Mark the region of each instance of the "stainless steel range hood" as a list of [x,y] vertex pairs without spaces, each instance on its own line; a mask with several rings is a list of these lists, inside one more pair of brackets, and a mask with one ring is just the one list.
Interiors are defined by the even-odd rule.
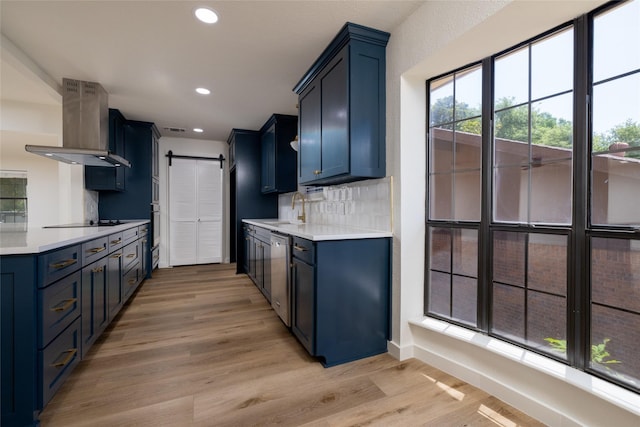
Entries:
[[90,166],[115,167],[125,166],[131,167],[130,163],[122,157],[109,152],[108,147],[108,129],[109,125],[108,94],[99,83],[68,79],[64,78],[63,83],[63,146],[46,146],[26,145],[25,150],[32,153],[56,160],[71,164],[78,164]]

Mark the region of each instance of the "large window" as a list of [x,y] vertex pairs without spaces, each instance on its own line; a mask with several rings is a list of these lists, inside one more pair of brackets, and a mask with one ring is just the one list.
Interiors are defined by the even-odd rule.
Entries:
[[428,240],[430,253],[429,280],[431,284],[427,298],[428,312],[472,326],[477,326],[478,228],[481,215],[481,166],[482,143],[481,120],[482,72],[479,64],[452,73],[431,82],[429,86],[430,109],[429,124],[429,175],[430,191]]
[[640,89],[640,0],[612,3],[574,21],[468,67],[427,81],[429,103],[427,209],[427,269],[425,277],[425,314],[463,325],[549,356],[636,391],[640,390],[640,269]]

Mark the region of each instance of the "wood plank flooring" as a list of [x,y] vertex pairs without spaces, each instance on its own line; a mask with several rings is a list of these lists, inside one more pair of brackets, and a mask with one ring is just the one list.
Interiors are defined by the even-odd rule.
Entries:
[[385,354],[326,369],[309,355],[282,323],[258,290],[245,275],[235,275],[235,264],[180,267],[155,271],[153,279],[147,280],[102,336],[41,414],[42,426],[256,426],[260,425],[313,426],[537,426],[543,425],[486,393],[417,360],[399,361]]

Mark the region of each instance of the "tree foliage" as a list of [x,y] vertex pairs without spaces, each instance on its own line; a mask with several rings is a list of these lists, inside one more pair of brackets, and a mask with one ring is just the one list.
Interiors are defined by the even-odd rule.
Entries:
[[[533,107],[530,114],[531,120],[531,134],[529,138],[529,110],[528,105],[514,106],[515,98],[505,97],[496,102],[494,124],[495,137],[528,143],[530,139],[532,144],[566,148],[571,148],[573,144],[573,126],[571,121],[557,117]],[[455,113],[453,95],[437,99],[432,105],[430,112],[430,125],[452,130],[455,114],[456,130],[481,135],[480,110],[462,102],[455,102]],[[606,132],[594,134],[592,140],[593,152],[600,152],[607,151],[610,145],[617,142],[625,142],[631,147],[640,147],[640,123],[628,118],[625,122],[617,125]],[[630,151],[627,156],[640,158],[640,151]]]

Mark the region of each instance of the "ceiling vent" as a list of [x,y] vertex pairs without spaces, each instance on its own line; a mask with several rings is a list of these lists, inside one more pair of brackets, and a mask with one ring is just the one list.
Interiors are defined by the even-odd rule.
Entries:
[[166,131],[170,132],[179,133],[183,133],[187,130],[186,129],[177,127],[164,127],[163,129]]

